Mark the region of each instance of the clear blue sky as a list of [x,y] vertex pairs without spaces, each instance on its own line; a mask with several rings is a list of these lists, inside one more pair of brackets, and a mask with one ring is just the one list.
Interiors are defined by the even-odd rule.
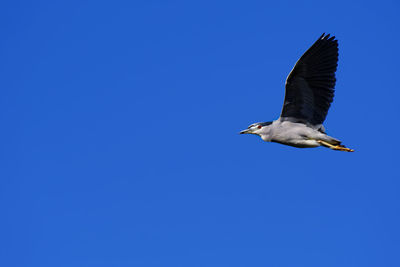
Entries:
[[[395,1],[58,1],[6,1],[0,7],[1,43],[1,75],[0,114],[1,118],[0,181],[0,265],[7,267],[103,267],[107,266],[170,267],[305,267],[400,266],[400,203],[399,120],[400,4]],[[251,123],[276,119],[280,112],[284,94],[284,81],[297,59],[324,31],[337,36],[340,51],[335,100],[325,123],[328,133],[355,149],[355,153],[338,152],[323,148],[301,149],[263,142],[259,137],[237,134]]]

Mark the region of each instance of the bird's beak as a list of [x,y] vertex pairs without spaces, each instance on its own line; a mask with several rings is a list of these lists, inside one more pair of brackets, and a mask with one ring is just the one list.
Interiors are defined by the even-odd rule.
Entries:
[[238,134],[248,134],[252,132],[248,129],[244,130],[243,130]]

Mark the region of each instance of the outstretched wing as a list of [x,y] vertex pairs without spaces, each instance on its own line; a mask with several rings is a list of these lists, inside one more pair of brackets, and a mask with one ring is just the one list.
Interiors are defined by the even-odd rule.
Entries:
[[286,90],[284,103],[281,114],[281,118],[291,118],[307,122],[313,125],[318,125],[322,124],[326,117],[334,96],[334,89],[336,81],[335,72],[337,68],[338,54],[338,43],[334,36],[322,34],[320,38],[301,56],[288,76],[286,82]]

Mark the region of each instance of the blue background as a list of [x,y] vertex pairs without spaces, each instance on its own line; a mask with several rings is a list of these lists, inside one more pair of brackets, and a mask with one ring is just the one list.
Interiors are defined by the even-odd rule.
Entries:
[[[123,266],[230,266],[314,267],[349,266],[400,266],[399,125],[399,48],[400,4],[394,1],[102,1],[3,1],[0,10],[1,40],[1,101],[0,266],[24,266]],[[325,125],[329,134],[340,139],[348,146],[355,149],[355,153],[336,152],[325,148],[301,149],[265,142],[257,137],[237,134],[251,123],[276,119],[279,115],[284,95],[284,83],[287,75],[299,57],[324,32],[336,34],[340,47],[337,92]]]

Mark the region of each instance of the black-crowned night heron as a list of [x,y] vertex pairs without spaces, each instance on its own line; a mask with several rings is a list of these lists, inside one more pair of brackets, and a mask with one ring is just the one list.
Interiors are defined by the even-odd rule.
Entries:
[[351,152],[355,151],[342,145],[340,140],[329,136],[325,133],[325,129],[322,124],[327,116],[328,110],[333,100],[335,83],[336,82],[335,73],[337,68],[338,54],[338,43],[334,36],[322,34],[320,38],[305,52],[297,62],[287,78],[285,87],[286,89],[284,102],[281,114],[277,120],[270,122],[255,123],[251,125],[247,129],[240,132],[242,134],[255,134],[260,136],[264,141],[281,143],[282,144],[302,148],[306,148],[324,146],[336,150]]

